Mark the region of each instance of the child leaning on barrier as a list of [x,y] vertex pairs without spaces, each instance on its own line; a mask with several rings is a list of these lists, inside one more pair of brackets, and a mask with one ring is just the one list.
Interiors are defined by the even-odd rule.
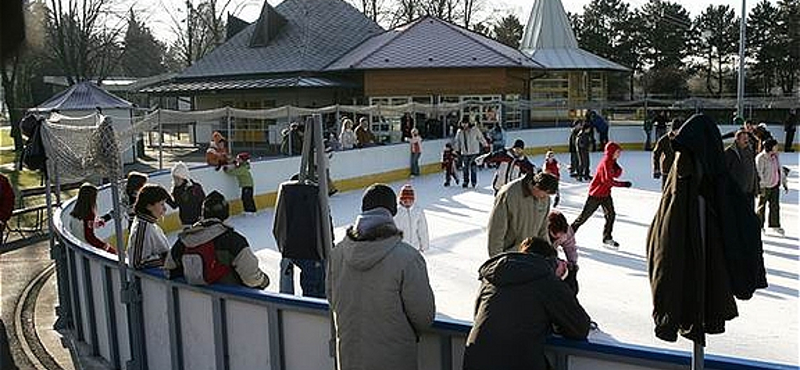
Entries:
[[[567,276],[562,278],[568,284],[576,295],[579,289],[577,281],[578,263],[577,264],[578,257],[575,236],[574,232],[568,223],[565,217],[561,212],[555,211],[551,211],[548,216],[548,232],[551,243],[556,250],[560,246],[567,260]],[[556,273],[560,278],[564,275]]]
[[95,229],[105,226],[105,222],[111,219],[111,212],[99,218],[96,215],[96,203],[98,192],[97,187],[89,183],[84,183],[80,188],[73,208],[70,214],[68,225],[70,232],[80,240],[92,246],[110,253],[116,253],[116,249],[108,243],[100,239],[95,236]]
[[454,179],[456,184],[459,184],[459,180],[456,171],[456,164],[458,157],[450,143],[446,143],[442,155],[442,168],[445,172],[445,181],[444,186],[450,186],[451,178]]
[[233,164],[224,167],[224,171],[229,175],[236,177],[239,186],[241,190],[241,199],[245,215],[254,215],[257,210],[256,207],[253,196],[254,188],[254,183],[250,168],[250,154],[246,152],[243,152],[238,154]]
[[169,243],[163,231],[157,223],[159,219],[166,213],[166,202],[170,200],[170,196],[166,189],[156,184],[146,184],[139,192],[134,208],[135,215],[130,230],[127,251],[129,265],[136,269],[161,266],[169,249]]

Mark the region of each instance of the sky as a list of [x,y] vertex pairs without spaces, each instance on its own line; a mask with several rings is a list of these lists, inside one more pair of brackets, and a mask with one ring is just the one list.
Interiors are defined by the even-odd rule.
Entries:
[[[162,40],[173,40],[171,24],[175,24],[168,15],[168,11],[174,13],[179,20],[185,10],[184,0],[126,0],[121,4],[129,4],[122,7],[126,9],[133,3],[135,9],[148,14],[146,18],[156,37]],[[493,10],[503,15],[510,11],[517,15],[523,23],[526,23],[534,0],[496,0],[492,1],[486,0],[486,12]],[[727,5],[733,7],[738,16],[741,8],[741,0],[670,0],[681,4],[691,13],[693,17],[698,15],[711,4],[718,5]],[[254,21],[257,17],[263,3],[261,0],[231,0],[232,6],[238,16],[247,21]],[[592,0],[561,0],[566,12],[583,13],[583,7]],[[624,0],[634,8],[638,8],[648,0]],[[757,0],[747,0],[748,13],[757,4]],[[268,0],[271,5],[276,6],[284,0]],[[778,0],[769,0],[775,4]],[[200,1],[194,0],[195,4]]]

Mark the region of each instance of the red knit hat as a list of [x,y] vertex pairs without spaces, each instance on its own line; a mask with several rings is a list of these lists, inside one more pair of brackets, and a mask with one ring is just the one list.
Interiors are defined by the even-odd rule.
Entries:
[[407,200],[413,202],[415,201],[415,193],[413,188],[410,184],[406,184],[400,189],[399,200],[402,201]]

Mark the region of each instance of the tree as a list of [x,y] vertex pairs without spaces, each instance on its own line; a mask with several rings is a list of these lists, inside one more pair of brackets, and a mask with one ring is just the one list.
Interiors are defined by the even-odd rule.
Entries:
[[777,71],[781,55],[786,51],[781,49],[778,24],[774,21],[779,18],[779,9],[768,0],[763,0],[752,9],[748,21],[748,33],[747,52],[751,57],[749,77],[755,80],[758,92],[764,95],[769,95],[776,82]]
[[690,49],[686,46],[691,44],[692,36],[690,30],[692,23],[688,12],[681,4],[658,0],[650,0],[639,9],[637,17],[640,21],[642,49],[641,56],[646,66],[656,69],[670,68],[681,68],[684,58],[689,55]]
[[164,61],[165,46],[154,38],[149,28],[137,19],[132,8],[129,13],[128,24],[124,40],[124,50],[122,55],[121,64],[122,70],[127,76],[141,77],[152,76],[166,72]]
[[124,22],[120,20],[115,20],[110,11],[111,0],[69,0],[65,2],[58,0],[50,0],[47,29],[50,60],[61,68],[61,74],[65,76],[70,84],[92,79],[100,81],[110,74],[117,66],[121,52],[118,42],[122,32]]
[[202,0],[196,7],[191,0],[186,0],[185,4],[186,8],[185,18],[173,12],[169,12],[172,22],[172,31],[178,36],[176,40],[170,47],[169,54],[176,58],[183,67],[188,67],[225,41],[225,21],[223,17],[231,4],[230,0],[223,5],[218,4],[218,0]]
[[717,97],[721,97],[725,86],[725,75],[735,69],[730,66],[738,49],[738,26],[739,22],[736,18],[733,9],[726,5],[709,5],[697,18],[694,23],[695,33],[701,35],[698,39],[697,48],[699,55],[705,59],[704,70],[707,92]]
[[783,95],[790,96],[794,91],[800,72],[800,0],[778,0],[779,15],[777,24],[778,26],[778,44],[782,51],[778,63],[777,76]]
[[642,79],[643,87],[648,94],[659,96],[663,96],[676,99],[682,99],[688,96],[689,91],[687,82],[689,78],[688,73],[682,69],[675,67],[665,67],[657,69],[651,69],[643,74]]
[[519,48],[520,41],[523,35],[524,27],[519,20],[514,14],[509,14],[495,23],[492,32],[496,40],[515,49]]

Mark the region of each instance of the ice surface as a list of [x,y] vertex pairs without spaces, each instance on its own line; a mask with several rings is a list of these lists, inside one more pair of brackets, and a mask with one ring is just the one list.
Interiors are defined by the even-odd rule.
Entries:
[[[684,339],[671,343],[658,340],[653,333],[651,296],[646,267],[645,247],[646,233],[660,200],[660,180],[652,180],[650,152],[624,151],[619,161],[624,170],[622,178],[634,183],[631,189],[613,188],[613,196],[617,215],[613,236],[621,245],[617,251],[602,247],[603,214],[600,208],[578,233],[580,301],[602,330],[591,335],[593,341],[620,342],[691,351],[692,343]],[[479,172],[479,188],[463,189],[459,186],[444,188],[442,174],[429,175],[390,184],[397,191],[405,183],[412,183],[416,190],[418,207],[424,207],[430,229],[431,247],[425,254],[432,286],[435,293],[438,316],[471,321],[478,286],[477,269],[487,259],[486,226],[493,199],[490,183],[494,171],[488,169]],[[786,237],[764,236],[764,255],[770,288],[759,290],[750,301],[737,301],[740,316],[727,324],[725,334],[708,336],[707,353],[794,364],[798,364],[798,229],[798,155],[782,153],[781,162],[792,169],[789,194],[781,193],[781,219]],[[247,237],[272,281],[268,290],[277,291],[279,256],[272,233],[273,210],[258,212],[257,217],[236,216],[229,221]],[[588,184],[577,182],[567,176],[568,154],[558,154],[562,166],[561,203],[558,207],[570,222],[577,217],[587,196]],[[360,207],[361,190],[336,194],[330,201],[337,241],[343,237],[345,228],[354,220]],[[593,152],[592,161],[593,169],[601,155]],[[537,165],[543,162],[542,156],[530,157]]]

